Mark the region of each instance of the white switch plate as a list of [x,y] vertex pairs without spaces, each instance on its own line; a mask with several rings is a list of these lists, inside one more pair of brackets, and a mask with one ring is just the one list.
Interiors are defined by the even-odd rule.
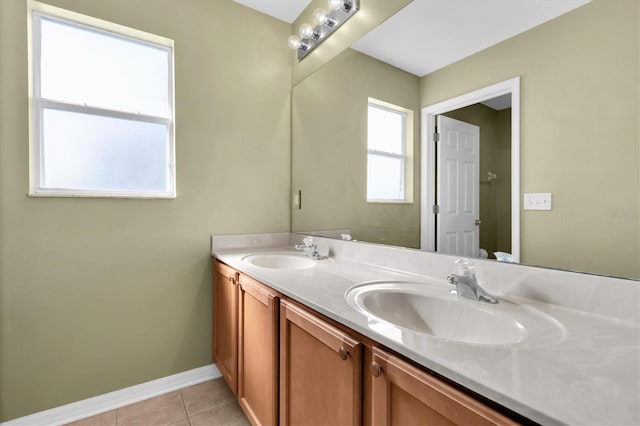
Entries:
[[552,193],[524,193],[524,210],[552,210]]

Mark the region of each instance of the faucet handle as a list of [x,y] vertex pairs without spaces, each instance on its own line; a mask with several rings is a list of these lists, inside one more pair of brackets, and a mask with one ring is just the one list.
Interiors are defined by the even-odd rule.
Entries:
[[313,247],[314,245],[314,240],[313,236],[308,236],[303,239],[303,242],[306,247]]
[[461,276],[470,277],[474,275],[474,271],[475,265],[473,261],[465,258],[462,258],[455,261],[456,268],[456,272]]

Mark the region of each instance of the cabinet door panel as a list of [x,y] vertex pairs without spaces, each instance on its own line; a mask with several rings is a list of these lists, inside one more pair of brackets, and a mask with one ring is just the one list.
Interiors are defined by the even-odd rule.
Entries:
[[237,285],[238,275],[236,271],[215,260],[214,267],[214,281],[213,304],[214,308],[213,317],[213,360],[233,393],[237,395],[237,380],[238,318],[238,292]]
[[427,424],[442,425],[516,425],[514,421],[439,379],[378,348],[373,348],[372,364],[368,374],[373,374],[372,389],[372,425],[423,425]]
[[361,367],[362,345],[344,333],[312,314],[292,304],[282,301],[280,326],[281,330],[280,363],[280,423],[284,425],[344,425],[361,424]]
[[238,401],[253,425],[277,425],[278,391],[278,306],[277,293],[252,279],[240,275],[239,350]]

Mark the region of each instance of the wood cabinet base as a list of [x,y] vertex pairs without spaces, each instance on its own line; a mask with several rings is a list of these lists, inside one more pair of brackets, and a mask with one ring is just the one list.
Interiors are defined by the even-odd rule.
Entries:
[[379,348],[374,347],[369,372],[373,377],[372,384],[372,425],[380,425],[516,425],[513,421],[464,393],[422,370]]
[[238,281],[238,272],[224,264],[216,261],[214,264],[213,319],[213,359],[220,372],[234,394],[237,394],[238,340],[238,291],[237,287]]
[[214,316],[213,359],[253,425],[460,425],[514,425],[518,423],[470,394],[382,348],[375,342],[336,322],[287,299],[272,289],[216,260],[214,265]]
[[280,392],[280,424],[285,425],[361,425],[361,363],[362,345],[346,334],[305,310],[285,301],[281,301]]
[[240,282],[239,318],[238,385],[238,402],[253,425],[277,425],[278,421],[278,311],[278,293],[250,278],[240,275]]

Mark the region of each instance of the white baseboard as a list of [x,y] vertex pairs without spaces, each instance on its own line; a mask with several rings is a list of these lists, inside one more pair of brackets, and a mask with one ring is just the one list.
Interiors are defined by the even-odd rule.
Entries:
[[203,382],[222,376],[214,364],[209,365],[151,381],[69,404],[15,419],[1,423],[0,426],[56,426],[61,425],[109,411],[137,402]]

